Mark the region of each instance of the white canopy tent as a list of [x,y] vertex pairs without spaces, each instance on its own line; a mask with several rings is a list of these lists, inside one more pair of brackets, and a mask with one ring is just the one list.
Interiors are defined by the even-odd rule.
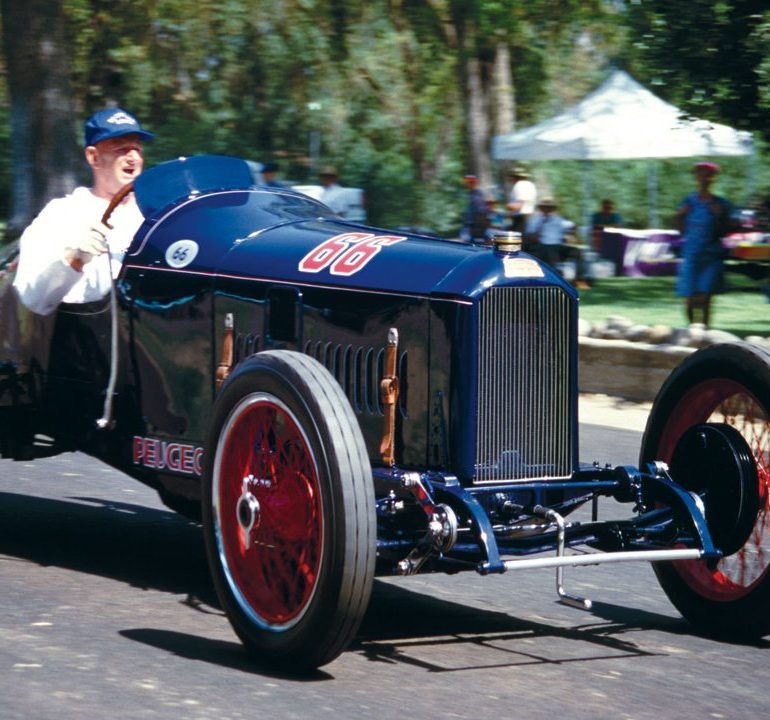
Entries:
[[[752,134],[723,125],[688,117],[677,108],[656,96],[623,71],[615,70],[603,84],[576,105],[557,116],[514,133],[495,137],[492,143],[492,158],[496,160],[607,160],[752,155],[753,151]],[[650,182],[650,190],[654,189],[656,183]]]

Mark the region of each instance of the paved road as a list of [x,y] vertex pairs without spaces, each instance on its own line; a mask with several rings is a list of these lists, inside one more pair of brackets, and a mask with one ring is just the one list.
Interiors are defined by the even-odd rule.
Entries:
[[[733,718],[743,720],[768,717],[767,666],[770,643],[747,646],[719,643],[689,635],[686,626],[658,588],[649,566],[633,565],[567,570],[569,590],[594,597],[596,609],[590,614],[556,604],[551,572],[529,571],[486,579],[470,574],[377,580],[372,603],[355,644],[343,656],[308,679],[285,677],[252,665],[216,605],[206,570],[200,528],[165,510],[150,490],[83,455],[66,455],[29,464],[0,461],[0,719],[5,720],[161,719],[316,718],[554,718]],[[633,464],[639,441],[638,432],[582,426],[583,457]]]

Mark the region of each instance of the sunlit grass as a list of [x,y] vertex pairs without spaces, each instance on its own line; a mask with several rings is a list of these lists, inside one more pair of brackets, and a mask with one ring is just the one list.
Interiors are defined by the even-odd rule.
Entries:
[[[620,277],[596,280],[592,289],[580,293],[580,317],[592,322],[605,320],[612,315],[622,315],[639,324],[683,327],[687,326],[683,299],[675,295],[675,277],[632,278]],[[727,272],[726,277],[727,291],[714,297],[712,308],[712,327],[730,332],[741,337],[752,335],[770,336],[770,306],[761,281],[753,280],[733,272]]]

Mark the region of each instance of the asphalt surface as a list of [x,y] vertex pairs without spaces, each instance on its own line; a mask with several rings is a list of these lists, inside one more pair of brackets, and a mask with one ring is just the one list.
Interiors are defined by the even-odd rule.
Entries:
[[[218,607],[208,576],[199,527],[166,510],[148,488],[83,455],[69,454],[28,463],[0,462],[0,720],[60,720],[98,718],[222,720],[241,718],[535,718],[733,718],[742,720],[768,717],[767,661],[770,642],[736,646],[694,636],[660,590],[649,566],[633,564],[566,570],[567,588],[595,600],[592,613],[557,604],[552,571],[525,571],[487,578],[467,573],[377,580],[371,605],[355,642],[340,658],[308,677],[285,676],[257,665],[244,651]],[[620,464],[635,463],[641,432],[634,408],[609,399],[594,398],[581,426],[582,457]],[[618,412],[630,428],[608,427]]]

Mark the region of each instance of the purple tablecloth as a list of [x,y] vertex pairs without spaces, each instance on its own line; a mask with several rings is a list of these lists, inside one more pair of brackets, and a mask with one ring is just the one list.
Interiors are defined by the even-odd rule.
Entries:
[[676,274],[678,249],[681,241],[678,231],[661,229],[639,230],[618,228],[604,230],[601,235],[600,252],[602,257],[615,263],[615,275],[620,276],[655,276]]

